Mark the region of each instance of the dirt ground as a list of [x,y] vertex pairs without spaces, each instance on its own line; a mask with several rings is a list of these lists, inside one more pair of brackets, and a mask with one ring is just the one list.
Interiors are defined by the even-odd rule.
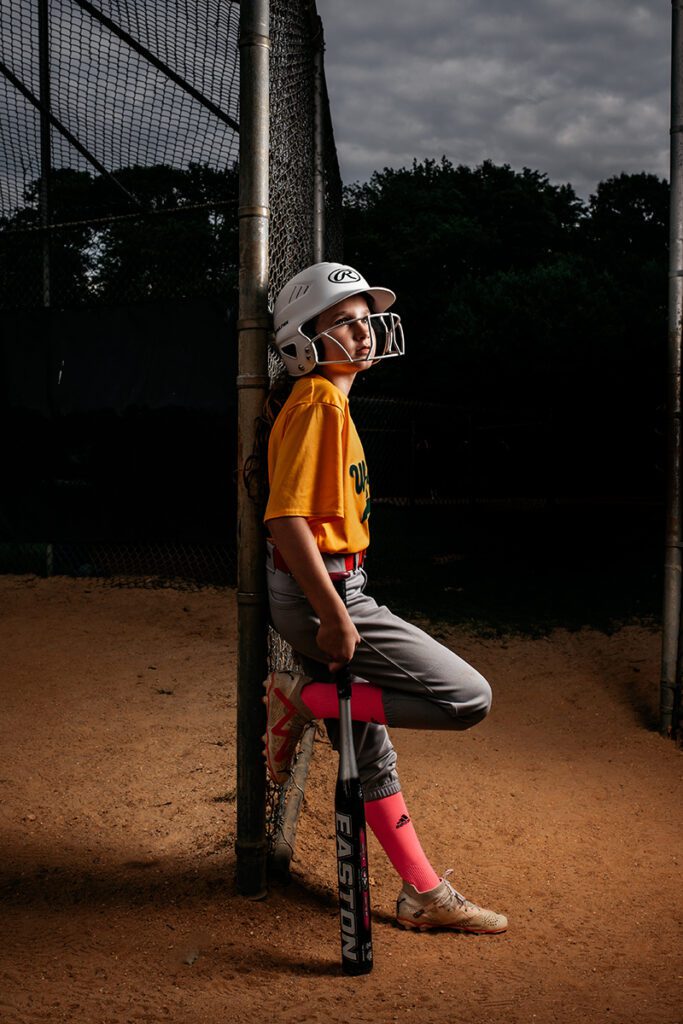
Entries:
[[494,708],[488,720],[467,734],[395,732],[406,798],[425,847],[438,870],[453,867],[456,886],[468,896],[507,914],[511,925],[504,936],[406,933],[391,924],[398,884],[376,843],[370,849],[376,963],[371,975],[354,981],[339,974],[331,810],[336,759],[324,738],[317,740],[290,887],[274,887],[267,901],[253,902],[236,896],[234,884],[235,778],[235,599],[230,590],[115,589],[87,580],[0,576],[1,879],[0,1016],[1,1024],[171,1022],[179,1024],[258,1021],[390,1024],[395,1021],[620,1022],[679,1024],[683,1019],[681,840],[682,753],[656,733],[660,638],[654,630],[632,625],[613,633],[555,631],[545,639],[487,639],[442,625],[440,637],[485,673],[494,686]]

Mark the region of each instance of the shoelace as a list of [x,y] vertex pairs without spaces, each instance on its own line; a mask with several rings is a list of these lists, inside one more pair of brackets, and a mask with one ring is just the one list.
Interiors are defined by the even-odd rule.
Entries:
[[445,886],[445,891],[437,900],[436,905],[440,908],[444,907],[449,908],[455,899],[459,908],[465,908],[472,905],[466,898],[455,889],[448,880],[448,876],[452,875],[453,869],[449,869],[444,872],[443,879]]

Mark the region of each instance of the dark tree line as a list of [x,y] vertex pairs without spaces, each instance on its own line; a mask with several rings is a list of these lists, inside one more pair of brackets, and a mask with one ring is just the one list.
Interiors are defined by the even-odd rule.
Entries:
[[[408,339],[408,358],[368,376],[365,387],[448,401],[497,408],[568,410],[587,404],[602,414],[654,419],[661,398],[666,331],[668,184],[651,174],[624,174],[602,181],[586,203],[567,185],[553,185],[542,172],[484,163],[475,169],[454,165],[444,158],[374,173],[368,182],[344,189],[346,259],[373,281],[396,289]],[[108,179],[65,169],[54,173],[50,190],[51,221],[59,226],[51,231],[51,286],[54,307],[216,296],[234,300],[238,258],[236,167],[219,173],[199,164],[182,170],[165,166],[121,168],[115,177],[138,201],[143,212],[137,212]],[[25,209],[0,221],[0,288],[6,308],[36,307],[41,304],[42,250],[36,184],[27,192]]]
[[[407,355],[361,377],[354,393],[402,395],[449,406],[449,415],[415,438],[429,485],[446,493],[467,460],[480,471],[490,463],[495,487],[521,488],[520,466],[535,488],[560,493],[661,494],[666,333],[668,184],[651,174],[619,175],[602,182],[587,202],[580,199],[569,185],[555,186],[540,172],[485,163],[476,168],[455,166],[445,159],[376,172],[367,183],[350,186],[344,192],[345,258],[373,283],[395,288],[406,329]],[[137,211],[109,181],[85,172],[55,171],[50,190],[51,301],[54,309],[97,306],[105,318],[107,307],[152,301],[168,305],[204,297],[234,307],[238,260],[237,169],[217,172],[196,164],[183,171],[165,166],[120,168],[115,175],[141,205]],[[27,192],[25,208],[0,220],[0,299],[14,320],[12,338],[25,338],[24,309],[41,309],[43,242],[35,185]],[[202,317],[198,312],[196,343],[202,342]],[[34,317],[34,332],[45,335],[43,321]],[[536,484],[542,475],[559,483]]]
[[443,161],[415,162],[410,169],[376,171],[368,182],[345,189],[345,239],[347,260],[362,269],[369,281],[395,288],[406,329],[407,355],[364,383],[366,387],[445,403],[460,411],[471,409],[481,423],[538,422],[540,436],[532,443],[558,478],[557,490],[584,488],[592,493],[661,494],[663,487],[663,416],[667,322],[668,183],[650,174],[622,174],[601,182],[586,203],[567,185],[552,185],[544,174],[486,163],[474,169]]
[[[410,384],[441,397],[451,394],[480,403],[509,405],[514,390],[518,401],[553,405],[557,391],[573,391],[576,402],[607,386],[625,403],[634,399],[629,387],[636,385],[639,392],[660,379],[666,336],[668,184],[650,174],[619,175],[600,183],[586,204],[569,185],[552,185],[544,174],[526,169],[520,172],[487,162],[475,169],[456,166],[445,160],[414,163],[411,169],[377,171],[368,182],[345,190],[345,235],[347,260],[363,269],[369,279],[395,288],[405,322],[411,363]],[[397,366],[385,377],[392,389],[401,388],[405,377]]]
[[[54,171],[50,184],[50,255],[52,303],[55,307],[190,298],[204,295],[231,296],[237,281],[237,214],[238,176],[235,167],[220,173],[202,165],[191,165],[185,170],[163,166],[129,167],[117,170],[114,177],[139,203],[135,206],[109,179],[71,170]],[[4,308],[30,308],[41,304],[43,246],[38,207],[38,181],[26,192],[26,207],[13,216],[0,219],[0,285]]]
[[[663,343],[666,298],[668,184],[650,174],[621,175],[600,183],[587,203],[579,199],[570,185],[553,186],[541,172],[485,163],[475,169],[453,165],[445,159],[374,173],[369,182],[344,189],[346,259],[375,280],[387,282],[397,290],[413,353],[421,354],[417,371],[433,381],[435,363],[452,372],[473,374],[475,364],[485,367],[488,384],[493,359],[502,377],[520,361],[542,364],[564,352],[572,363],[583,358],[588,368],[602,354],[620,355]],[[227,293],[237,283],[237,169],[218,172],[197,164],[183,170],[163,166],[122,168],[114,173],[123,186],[139,200],[134,208],[108,179],[63,169],[52,174],[50,201],[53,291],[71,304]],[[42,253],[36,183],[27,191],[25,208],[0,220],[0,283],[6,299],[19,303],[28,293],[26,280],[40,281]]]

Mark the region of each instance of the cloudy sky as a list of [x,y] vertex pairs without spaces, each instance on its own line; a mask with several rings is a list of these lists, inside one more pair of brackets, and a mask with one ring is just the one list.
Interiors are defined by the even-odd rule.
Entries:
[[375,168],[408,166],[414,158],[448,156],[453,162],[473,166],[487,158],[519,168],[526,166],[546,172],[554,183],[569,182],[586,198],[599,181],[615,173],[649,171],[668,178],[670,41],[671,6],[668,0],[516,0],[372,0],[363,4],[318,0],[317,6],[325,27],[327,78],[343,181],[366,180]]

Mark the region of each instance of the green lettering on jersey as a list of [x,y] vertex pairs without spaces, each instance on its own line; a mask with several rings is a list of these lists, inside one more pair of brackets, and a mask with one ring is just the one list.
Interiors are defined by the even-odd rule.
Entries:
[[356,493],[361,494],[364,490],[367,495],[369,492],[369,479],[366,464],[364,460],[356,464],[352,464],[349,471],[354,481]]
[[361,522],[365,522],[370,516],[370,496],[369,477],[366,462],[362,459],[359,463],[350,465],[349,472],[354,482],[355,490],[358,495],[365,493],[366,501],[365,508],[362,517]]

